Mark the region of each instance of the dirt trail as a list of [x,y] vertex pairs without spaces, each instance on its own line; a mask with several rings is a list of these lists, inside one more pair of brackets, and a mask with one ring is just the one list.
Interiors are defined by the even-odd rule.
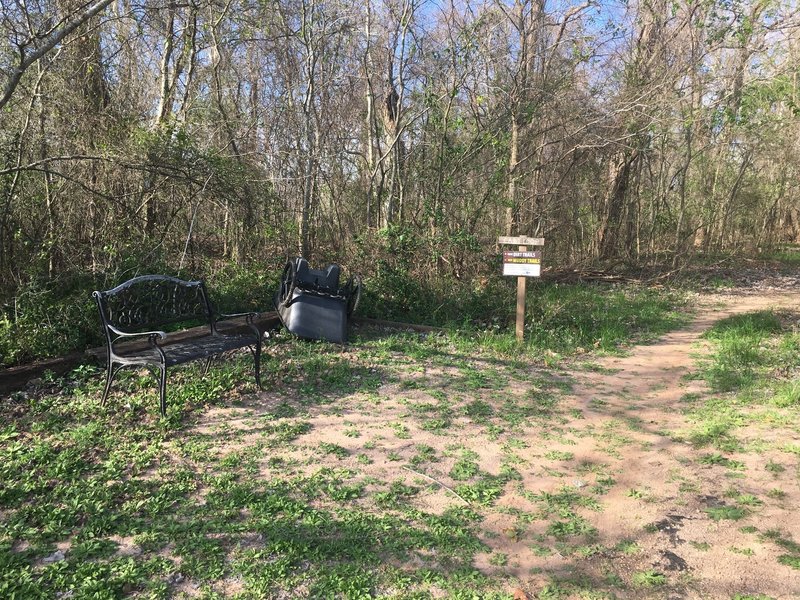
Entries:
[[[716,452],[711,447],[698,450],[679,438],[690,426],[686,400],[708,393],[704,382],[683,377],[696,368],[694,356],[705,351],[700,337],[715,321],[735,314],[770,308],[798,310],[798,295],[784,292],[765,295],[735,295],[707,297],[690,326],[664,336],[652,345],[635,347],[629,356],[601,358],[590,372],[576,375],[576,385],[566,407],[584,414],[571,432],[578,444],[565,447],[584,465],[607,465],[616,483],[603,498],[603,510],[592,519],[602,545],[621,540],[634,541],[641,550],[628,556],[624,554],[612,557],[615,571],[641,572],[649,569],[669,576],[669,591],[635,589],[615,594],[619,597],[732,598],[739,594],[763,594],[775,598],[800,598],[800,571],[777,563],[781,549],[758,535],[769,529],[780,530],[800,541],[800,523],[796,517],[796,507],[800,506],[797,457],[773,449],[724,455],[744,463],[744,469],[733,471],[721,465],[698,463],[698,457]],[[749,493],[760,501],[747,519],[712,521],[705,509],[736,505],[730,497]],[[746,445],[770,437],[768,425],[736,432]],[[609,568],[609,556],[590,559],[588,573],[598,577]],[[782,481],[764,467],[770,460],[784,467]],[[768,493],[779,487],[786,495],[773,501]],[[544,582],[533,579],[528,581],[533,592]],[[796,428],[791,439],[781,440],[797,444]]]
[[[785,421],[769,420],[770,407],[755,407],[761,416],[747,418],[733,430],[740,447],[730,452],[688,444],[689,432],[703,425],[692,416],[712,395],[703,382],[686,376],[697,370],[696,357],[704,351],[701,336],[715,321],[734,314],[772,308],[800,311],[800,297],[790,292],[798,283],[786,280],[781,287],[752,286],[755,291],[706,296],[691,323],[649,345],[633,347],[628,356],[600,358],[555,376],[553,370],[527,366],[526,362],[471,355],[451,346],[410,346],[418,354],[409,357],[401,344],[391,351],[351,347],[333,358],[358,364],[383,381],[376,387],[359,391],[356,378],[351,390],[324,402],[300,404],[304,394],[279,389],[256,394],[244,408],[217,407],[204,413],[194,432],[211,441],[218,458],[265,442],[263,424],[275,425],[277,407],[288,407],[296,417],[280,418],[286,424],[302,418],[303,432],[296,439],[264,453],[260,475],[263,479],[314,474],[322,466],[349,469],[355,481],[365,482],[364,494],[352,504],[382,513],[387,509],[369,504],[374,494],[402,481],[418,490],[404,501],[429,514],[471,505],[482,517],[476,526],[487,550],[477,555],[474,566],[531,598],[695,598],[756,600],[800,598],[800,570],[779,561],[800,560],[800,464],[800,429],[794,408],[779,413]],[[455,493],[464,482],[472,484],[487,475],[503,482],[490,501],[467,499]],[[476,472],[455,477],[456,463],[468,454]],[[411,568],[438,563],[434,550],[416,557]],[[554,391],[569,380],[574,384],[566,397]],[[417,460],[424,447],[432,458]],[[278,452],[282,462],[269,461]]]

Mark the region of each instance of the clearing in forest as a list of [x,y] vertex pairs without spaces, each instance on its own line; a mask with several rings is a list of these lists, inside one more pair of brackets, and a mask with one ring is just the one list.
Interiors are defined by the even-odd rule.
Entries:
[[82,369],[65,379],[44,381],[4,403],[0,447],[0,596],[38,597],[367,598],[692,598],[792,598],[800,594],[800,469],[800,388],[795,379],[800,360],[799,301],[786,290],[763,288],[700,298],[691,322],[650,344],[630,347],[626,353],[565,361],[499,352],[463,337],[362,329],[349,347],[301,343],[283,336],[270,346],[265,377],[273,387],[260,393],[249,384],[247,357],[215,366],[205,380],[194,366],[176,372],[170,383],[171,407],[168,421],[158,421],[151,376],[128,374],[104,411],[97,409],[102,379],[93,369]]

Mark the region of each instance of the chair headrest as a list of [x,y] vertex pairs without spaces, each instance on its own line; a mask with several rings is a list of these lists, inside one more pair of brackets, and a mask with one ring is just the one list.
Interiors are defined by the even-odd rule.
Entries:
[[341,267],[337,264],[332,264],[323,270],[310,269],[307,260],[301,257],[297,257],[295,262],[298,283],[316,287],[320,287],[334,290],[338,289],[341,270]]

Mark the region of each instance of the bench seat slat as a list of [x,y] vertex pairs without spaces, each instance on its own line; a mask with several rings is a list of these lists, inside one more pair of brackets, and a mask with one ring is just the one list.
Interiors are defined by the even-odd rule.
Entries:
[[[201,358],[206,358],[244,347],[254,345],[255,341],[252,335],[216,336],[208,335],[162,346],[165,356],[165,365],[170,366],[181,364]],[[129,351],[122,350],[116,354],[117,361],[129,364],[151,364],[160,362],[160,358],[156,349],[152,348],[142,349],[143,350]]]

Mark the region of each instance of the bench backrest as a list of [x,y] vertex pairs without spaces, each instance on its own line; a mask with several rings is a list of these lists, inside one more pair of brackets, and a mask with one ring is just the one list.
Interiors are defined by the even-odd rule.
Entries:
[[203,281],[186,281],[163,275],[146,275],[134,278],[110,290],[94,292],[103,322],[125,332],[134,333],[158,328],[165,325],[186,321],[198,320],[208,324],[212,324],[212,310]]

